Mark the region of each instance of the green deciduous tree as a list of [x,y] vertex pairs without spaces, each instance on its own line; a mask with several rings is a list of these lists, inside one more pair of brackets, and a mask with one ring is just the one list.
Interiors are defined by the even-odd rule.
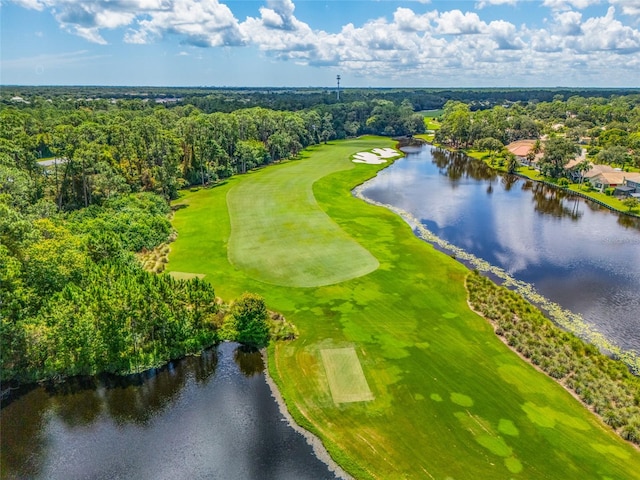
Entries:
[[558,178],[564,174],[564,166],[573,158],[580,153],[580,147],[572,142],[563,137],[552,137],[544,143],[544,153],[542,158],[539,163],[541,171],[544,175],[554,178]]
[[232,315],[236,323],[237,336],[236,340],[241,343],[258,347],[264,346],[268,343],[269,337],[269,332],[267,322],[268,314],[264,300],[261,296],[249,293],[245,293],[236,301],[232,307]]

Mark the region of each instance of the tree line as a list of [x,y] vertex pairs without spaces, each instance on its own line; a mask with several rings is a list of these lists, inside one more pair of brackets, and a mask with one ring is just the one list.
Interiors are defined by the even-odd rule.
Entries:
[[532,157],[539,153],[544,153],[539,162],[541,172],[547,177],[558,178],[564,175],[564,166],[584,148],[590,158],[596,163],[610,164],[623,169],[630,167],[640,168],[640,95],[600,97],[572,96],[565,101],[560,98],[544,102],[522,102],[481,110],[473,111],[470,105],[456,101],[450,101],[445,105],[441,127],[435,134],[435,141],[456,148],[476,148],[498,153],[511,142],[523,139],[547,139],[530,152]]
[[335,85],[321,87],[236,87],[139,87],[117,86],[3,86],[0,98],[0,104],[24,106],[29,104],[16,100],[16,96],[26,102],[46,101],[74,103],[89,106],[100,101],[135,100],[139,102],[153,102],[165,105],[192,105],[206,113],[220,112],[229,113],[240,109],[258,106],[275,110],[296,111],[314,108],[319,105],[329,105],[376,100],[384,100],[399,104],[405,100],[410,101],[416,111],[441,109],[447,101],[458,101],[469,104],[474,111],[517,102],[550,102],[558,98],[563,99],[574,97],[606,97],[636,94],[640,92],[637,88],[424,88],[341,88],[338,100]]
[[[401,104],[380,100],[315,108],[297,112],[272,110],[259,107],[238,110],[230,113],[204,113],[191,105],[168,108],[131,100],[112,103],[108,101],[75,104],[67,101],[51,102],[35,101],[27,107],[8,106],[0,109],[0,154],[13,160],[3,164],[18,169],[32,181],[31,204],[42,198],[53,198],[58,210],[71,210],[103,202],[115,195],[145,191],[156,193],[168,200],[175,198],[179,189],[191,185],[204,185],[250,169],[295,156],[305,147],[341,137],[367,134],[406,135],[425,131],[422,119],[407,101]],[[56,159],[44,167],[37,161],[44,158]]]

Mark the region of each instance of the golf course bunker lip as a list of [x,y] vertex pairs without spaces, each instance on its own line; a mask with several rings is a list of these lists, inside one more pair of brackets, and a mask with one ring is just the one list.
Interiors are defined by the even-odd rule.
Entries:
[[391,148],[375,148],[370,152],[359,152],[353,155],[352,162],[356,163],[375,164],[379,164],[386,163],[387,159],[396,157],[401,154],[396,150]]
[[205,274],[198,273],[180,272],[176,271],[175,271],[168,272],[169,275],[178,280],[187,280],[195,278],[202,279],[205,277]]
[[333,400],[335,404],[368,401],[372,401],[374,397],[369,387],[361,365],[354,347],[345,347],[347,348],[323,349],[320,351]]

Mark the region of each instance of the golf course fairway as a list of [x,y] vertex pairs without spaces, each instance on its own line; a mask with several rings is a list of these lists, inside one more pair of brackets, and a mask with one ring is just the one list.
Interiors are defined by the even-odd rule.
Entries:
[[[373,206],[351,196],[351,189],[372,176],[385,165],[353,164],[349,157],[358,152],[394,146],[390,139],[370,137],[338,141],[304,150],[301,158],[235,177],[214,188],[185,193],[173,221],[179,237],[172,246],[167,270],[205,275],[222,298],[229,302],[247,290],[264,296],[270,309],[279,311],[300,330],[297,340],[269,345],[269,370],[297,422],[320,437],[333,458],[355,478],[498,479],[640,479],[640,451],[621,439],[559,385],[526,363],[499,340],[487,321],[469,310],[464,280],[468,272],[464,266],[415,237],[408,224],[385,208]],[[283,192],[297,200],[283,207],[274,202]],[[245,237],[253,232],[265,239],[265,246]],[[311,267],[320,258],[327,263],[328,270]],[[280,272],[270,258],[286,259]],[[266,231],[282,232],[282,242]],[[311,260],[300,253],[314,249]],[[295,262],[307,265],[297,273]],[[313,238],[315,221],[318,225],[317,239]],[[337,242],[324,242],[335,235]]]

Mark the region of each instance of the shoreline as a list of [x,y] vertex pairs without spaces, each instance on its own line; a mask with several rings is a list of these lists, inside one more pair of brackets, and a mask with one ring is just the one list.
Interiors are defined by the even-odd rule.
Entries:
[[[518,171],[509,172],[504,168],[500,168],[493,165],[486,160],[472,155],[465,149],[452,149],[442,146],[431,144],[434,148],[439,148],[458,153],[462,153],[468,157],[476,159],[482,162],[497,173],[504,174],[514,175],[523,179],[539,183],[566,193],[568,195],[577,196],[586,200],[594,203],[615,213],[625,215],[634,218],[640,218],[640,210],[637,214],[634,211],[621,209],[607,203],[591,195],[587,192],[578,191],[571,188],[576,183],[571,183],[568,187],[564,187],[545,179],[539,179],[530,177],[526,173]],[[521,163],[518,168],[526,166]]]
[[[470,310],[486,321],[493,329],[495,335],[508,349],[514,353],[523,361],[535,369],[535,370],[551,379],[561,386],[585,408],[598,418],[605,427],[612,430],[616,435],[620,434],[614,429],[605,423],[601,415],[600,415],[594,410],[593,406],[588,404],[572,389],[562,380],[553,377],[543,370],[540,366],[533,363],[530,358],[526,357],[519,351],[507,342],[505,337],[496,333],[496,323],[488,318],[478,311],[472,306],[471,301],[467,297],[467,304]],[[640,451],[640,446],[630,441],[625,439],[627,442],[637,450]]]
[[356,480],[352,476],[347,473],[330,455],[319,437],[304,428],[298,424],[288,410],[283,397],[269,371],[269,361],[267,352],[264,347],[261,352],[265,366],[264,372],[265,380],[270,389],[273,398],[277,404],[280,412],[292,429],[304,437],[307,443],[312,447],[313,453],[316,457],[328,467],[329,471],[333,473],[338,478],[344,480]]
[[351,189],[353,196],[369,204],[382,207],[394,213],[404,220],[412,229],[416,237],[432,245],[444,253],[448,254],[470,269],[475,269],[486,274],[490,274],[502,281],[501,285],[519,294],[543,312],[553,323],[561,328],[574,334],[585,341],[592,344],[605,354],[614,355],[626,365],[633,372],[640,372],[640,354],[632,350],[624,350],[585,321],[582,316],[571,311],[554,302],[537,292],[533,285],[516,279],[502,268],[496,266],[437,236],[429,230],[416,218],[410,213],[392,205],[384,204],[368,198],[363,193],[366,183],[372,180],[373,177]]

